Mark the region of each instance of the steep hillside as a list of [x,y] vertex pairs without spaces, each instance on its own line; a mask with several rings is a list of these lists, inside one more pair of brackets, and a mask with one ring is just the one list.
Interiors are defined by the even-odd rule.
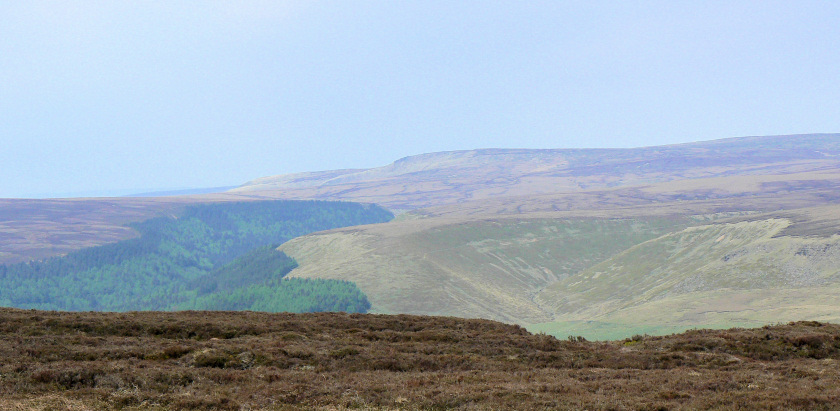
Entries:
[[637,245],[607,260],[551,285],[537,295],[537,301],[554,312],[556,324],[542,324],[537,329],[559,333],[580,329],[605,329],[608,323],[613,329],[657,328],[665,330],[699,327],[760,324],[799,319],[838,321],[840,317],[835,297],[840,289],[840,236],[820,237],[779,236],[791,223],[787,219],[768,219],[687,228]]
[[546,286],[574,274],[627,248],[688,224],[687,219],[672,218],[605,219],[495,219],[444,224],[422,221],[406,221],[325,232],[297,238],[281,246],[280,250],[296,259],[300,266],[290,273],[290,277],[343,279],[355,282],[369,298],[374,312],[393,313],[417,313],[486,318],[522,323],[543,322],[553,318],[533,300],[533,295]]

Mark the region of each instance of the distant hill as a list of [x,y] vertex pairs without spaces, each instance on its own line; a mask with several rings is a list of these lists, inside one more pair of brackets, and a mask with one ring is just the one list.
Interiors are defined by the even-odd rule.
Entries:
[[584,193],[590,206],[601,201],[586,193],[621,188],[633,189],[636,193],[622,192],[622,203],[643,205],[658,196],[677,200],[737,196],[747,192],[798,190],[829,190],[840,186],[840,134],[807,135],[733,138],[686,144],[628,149],[489,149],[425,154],[405,158],[387,166],[371,169],[353,169],[313,172],[259,178],[224,193],[181,195],[161,192],[162,197],[84,198],[54,199],[0,199],[0,263],[18,262],[58,255],[83,248],[135,237],[139,234],[124,224],[155,217],[173,215],[189,204],[231,201],[257,201],[279,199],[314,199],[355,201],[380,204],[396,212],[432,207],[438,215],[482,215],[502,213],[582,209],[578,193]]
[[237,187],[238,186],[226,186],[222,187],[196,188],[170,190],[166,190],[150,191],[125,195],[122,197],[155,197],[178,196],[201,194],[208,194],[224,192]]
[[285,198],[307,198],[372,202],[394,209],[413,209],[461,203],[466,201],[504,197],[612,188],[674,181],[741,176],[778,176],[809,173],[829,173],[834,180],[840,179],[840,133],[786,136],[733,138],[685,144],[625,149],[487,149],[423,154],[404,158],[379,168],[284,175],[255,179],[229,192],[279,196]]

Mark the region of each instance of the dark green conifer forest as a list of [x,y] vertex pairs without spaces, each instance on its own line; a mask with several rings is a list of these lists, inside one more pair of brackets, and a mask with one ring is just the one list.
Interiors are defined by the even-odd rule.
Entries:
[[377,206],[340,202],[298,201],[255,201],[251,202],[209,204],[188,206],[178,218],[157,218],[131,225],[140,233],[139,237],[111,244],[84,249],[61,257],[10,265],[0,265],[0,306],[52,310],[95,311],[171,310],[175,309],[284,311],[297,312],[330,311],[365,312],[370,306],[366,297],[353,283],[334,280],[284,279],[285,275],[297,266],[296,262],[275,249],[279,244],[295,237],[317,231],[347,226],[384,222],[394,217],[391,213]]

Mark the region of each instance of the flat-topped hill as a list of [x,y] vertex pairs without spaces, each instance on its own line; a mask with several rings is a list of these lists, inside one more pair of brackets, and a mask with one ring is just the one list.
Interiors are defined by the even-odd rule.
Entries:
[[[739,176],[782,175],[831,172],[834,180],[840,179],[836,174],[840,164],[840,134],[814,134],[808,135],[733,138],[684,144],[637,148],[603,149],[484,149],[430,153],[407,157],[382,167],[358,170],[341,170],[272,176],[256,179],[230,191],[231,193],[280,196],[284,198],[305,198],[373,202],[392,209],[413,209],[461,203],[465,201],[632,186],[674,181]],[[718,188],[726,188],[728,184],[718,184]]]

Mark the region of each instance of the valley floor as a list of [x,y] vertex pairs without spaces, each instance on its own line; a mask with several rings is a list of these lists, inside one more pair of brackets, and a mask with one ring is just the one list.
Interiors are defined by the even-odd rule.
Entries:
[[333,313],[301,314],[271,314],[248,312],[196,312],[79,313],[0,309],[0,409],[345,409],[840,409],[840,326],[810,321],[751,329],[699,330],[663,337],[638,336],[613,342],[589,342],[575,337],[563,340],[492,321],[441,317],[372,315]]

